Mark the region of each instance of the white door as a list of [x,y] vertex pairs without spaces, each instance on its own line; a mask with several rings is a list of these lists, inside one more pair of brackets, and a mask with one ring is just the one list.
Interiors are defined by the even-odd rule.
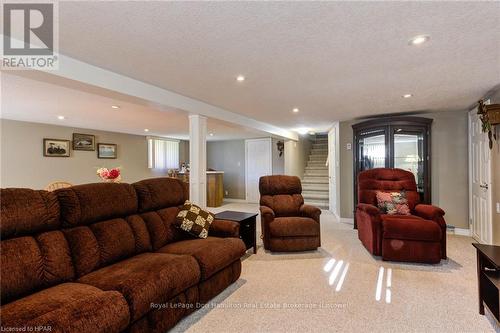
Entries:
[[491,171],[490,152],[487,135],[482,132],[481,121],[477,113],[477,108],[469,112],[469,209],[469,216],[471,224],[471,234],[478,242],[486,244],[492,244],[492,239],[491,182]]
[[337,178],[338,150],[337,152],[338,135],[337,137],[338,130],[335,125],[328,133],[328,160],[327,158],[329,177],[329,210],[334,214],[338,216],[337,195]]
[[261,176],[270,175],[272,174],[272,149],[271,138],[266,138],[264,139],[251,139],[245,141],[246,149],[246,201],[252,203],[258,203],[260,199],[259,186],[259,180]]

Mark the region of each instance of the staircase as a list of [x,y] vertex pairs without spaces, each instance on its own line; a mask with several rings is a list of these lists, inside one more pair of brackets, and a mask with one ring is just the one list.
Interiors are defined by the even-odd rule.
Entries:
[[322,209],[329,209],[329,188],[328,167],[326,166],[326,162],[328,154],[328,138],[326,134],[324,135],[317,135],[312,140],[312,146],[302,182],[303,195],[305,203],[316,206]]

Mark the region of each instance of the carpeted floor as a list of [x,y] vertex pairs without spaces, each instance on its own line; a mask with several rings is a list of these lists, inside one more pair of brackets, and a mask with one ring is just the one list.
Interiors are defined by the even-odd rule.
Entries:
[[[205,307],[182,320],[172,331],[177,332],[403,332],[493,332],[499,329],[492,320],[478,314],[475,251],[471,245],[472,239],[464,236],[448,235],[448,249],[449,259],[437,265],[403,264],[383,261],[370,255],[357,239],[357,234],[350,224],[338,222],[332,214],[324,211],[321,218],[322,247],[319,251],[289,254],[277,254],[264,251],[261,242],[257,255],[247,255],[243,261],[241,278]],[[257,212],[257,205],[231,203],[213,211],[232,210]]]

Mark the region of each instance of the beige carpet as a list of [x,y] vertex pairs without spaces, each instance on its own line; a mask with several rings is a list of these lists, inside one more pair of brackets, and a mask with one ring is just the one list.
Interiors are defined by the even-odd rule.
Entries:
[[[475,252],[471,245],[472,239],[464,236],[448,235],[449,260],[437,265],[402,264],[382,261],[370,255],[361,244],[351,224],[339,223],[328,211],[322,214],[322,248],[315,252],[287,254],[273,254],[266,252],[260,247],[257,255],[249,255],[243,260],[241,278],[208,305],[184,319],[174,328],[174,332],[404,332],[493,332],[499,329],[484,316],[478,315]],[[232,203],[224,206],[217,210],[257,211],[257,205]]]

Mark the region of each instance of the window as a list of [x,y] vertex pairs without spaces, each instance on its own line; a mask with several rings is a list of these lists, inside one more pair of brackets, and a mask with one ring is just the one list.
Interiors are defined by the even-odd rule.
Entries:
[[155,169],[179,169],[179,141],[177,140],[158,138],[148,137],[148,168]]

